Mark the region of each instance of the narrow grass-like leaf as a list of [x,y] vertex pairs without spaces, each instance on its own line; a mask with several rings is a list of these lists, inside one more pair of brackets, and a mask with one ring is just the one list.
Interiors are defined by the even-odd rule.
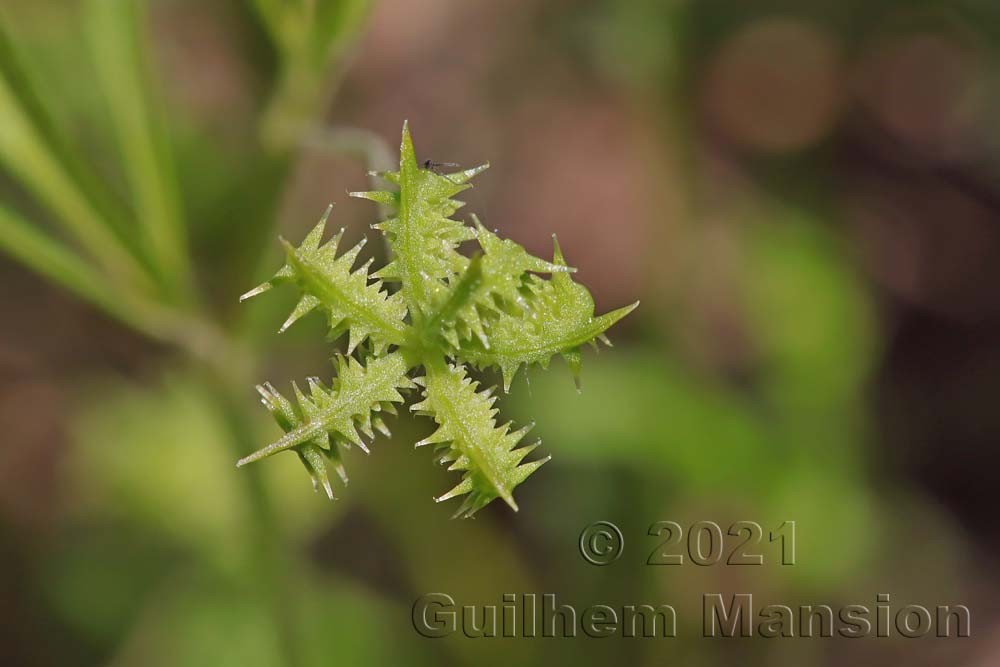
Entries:
[[202,335],[195,328],[173,318],[169,312],[142,296],[116,285],[108,277],[60,241],[43,232],[40,226],[25,219],[15,211],[0,204],[0,249],[39,274],[73,293],[123,323],[156,339],[178,341],[181,337]]
[[112,289],[106,278],[62,243],[41,231],[40,227],[28,221],[12,210],[0,204],[0,247],[8,254],[46,278],[73,292],[78,296],[109,312],[117,311],[115,300],[111,297]]
[[98,212],[48,145],[6,79],[0,78],[0,162],[42,202],[55,213],[56,219],[87,251],[120,279],[129,281],[141,287],[149,285],[148,275],[137,259],[114,233],[110,222]]
[[144,44],[147,40],[143,30],[139,3],[134,0],[88,0],[85,4],[89,41],[122,158],[127,167],[125,171],[132,194],[137,220],[142,229],[149,254],[156,262],[161,279],[169,285],[174,296],[190,295],[192,277],[174,169],[162,120],[155,110],[160,105],[152,103]]
[[141,254],[137,238],[131,227],[123,206],[112,194],[90,164],[83,160],[79,151],[71,142],[66,131],[53,112],[54,106],[59,100],[52,90],[43,87],[41,82],[32,77],[24,59],[18,52],[6,31],[3,19],[0,14],[0,77],[5,80],[12,93],[44,144],[83,194],[93,205],[102,218],[106,220],[122,243],[133,253]]

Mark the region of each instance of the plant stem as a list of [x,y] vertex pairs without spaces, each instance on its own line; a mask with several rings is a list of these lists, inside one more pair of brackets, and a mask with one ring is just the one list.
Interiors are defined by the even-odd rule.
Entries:
[[[285,542],[276,511],[260,467],[251,466],[238,473],[250,512],[250,566],[254,581],[263,595],[277,633],[283,666],[296,667],[303,664],[296,619],[299,606],[296,600],[295,584],[290,575],[295,571],[285,547]],[[228,441],[232,449],[234,461],[252,452],[256,447],[256,436],[251,427],[252,421],[244,408],[246,404],[244,375],[249,375],[250,364],[244,361],[230,366],[220,363],[212,364],[206,369],[209,383],[219,401],[219,406],[230,434]]]

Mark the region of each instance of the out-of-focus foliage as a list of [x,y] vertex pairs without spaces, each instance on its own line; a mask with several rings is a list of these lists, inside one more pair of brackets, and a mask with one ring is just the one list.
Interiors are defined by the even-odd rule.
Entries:
[[872,343],[871,306],[854,275],[848,269],[840,245],[813,220],[777,208],[767,208],[745,227],[747,252],[743,301],[759,356],[760,390],[750,397],[684,366],[681,362],[648,349],[633,353],[625,360],[601,359],[588,374],[586,390],[578,396],[563,396],[557,383],[547,377],[531,378],[531,396],[520,394],[516,412],[527,415],[538,402],[550,406],[557,416],[538,427],[546,442],[567,444],[555,454],[590,465],[617,464],[666,476],[669,498],[730,495],[750,505],[743,512],[769,515],[794,506],[804,525],[827,525],[831,528],[801,536],[803,557],[792,574],[827,583],[863,565],[879,545],[874,502],[860,478],[860,451],[864,444],[860,398],[871,363]]
[[321,113],[325,95],[329,93],[328,74],[331,62],[343,57],[362,26],[371,0],[319,0],[307,2],[285,2],[281,0],[251,0],[277,52],[279,64],[279,82],[263,120],[262,129],[265,143],[278,150],[286,150],[295,144],[314,122],[317,114]]

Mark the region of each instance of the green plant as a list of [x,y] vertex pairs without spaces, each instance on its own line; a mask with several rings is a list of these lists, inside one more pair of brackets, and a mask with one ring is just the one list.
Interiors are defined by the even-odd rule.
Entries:
[[[297,249],[283,240],[287,261],[273,278],[240,297],[245,300],[280,284],[293,283],[303,295],[280,331],[313,310],[326,311],[332,340],[348,335],[347,354],[336,357],[337,373],[330,388],[310,378],[308,394],[293,384],[294,404],[267,383],[258,387],[264,403],[286,435],[238,462],[241,466],[289,449],[296,452],[315,484],[334,499],[326,468],[328,460],[346,483],[339,449],[353,444],[366,449],[362,435],[372,438],[375,430],[389,435],[380,413],[395,412],[394,404],[405,401],[401,392],[419,387],[424,399],[409,406],[411,411],[433,418],[439,428],[416,446],[435,445],[437,460],[463,475],[460,482],[436,501],[466,496],[455,515],[469,517],[498,496],[517,511],[512,490],[549,459],[523,461],[538,444],[520,445],[530,427],[512,430],[509,423],[497,426],[493,389],[482,390],[468,375],[467,366],[500,369],[506,392],[521,365],[546,365],[559,353],[578,377],[583,343],[607,342],[604,332],[639,303],[595,317],[593,300],[586,288],[572,281],[557,242],[551,263],[531,255],[522,247],[489,231],[473,216],[474,228],[450,217],[463,205],[454,199],[487,165],[443,175],[417,161],[409,130],[404,123],[398,171],[376,174],[399,189],[350,193],[390,208],[396,215],[375,225],[385,236],[391,253],[390,262],[372,274],[370,261],[352,270],[365,240],[338,257],[337,252],[343,229],[324,245],[321,241],[331,208]],[[456,250],[465,241],[476,241],[479,250],[469,259]],[[383,291],[384,283],[399,286],[395,292]]]
[[[304,3],[258,0],[252,3],[217,3],[207,12],[246,36],[238,41],[260,84],[261,99],[243,112],[232,110],[233,127],[245,127],[237,143],[203,131],[176,103],[156,74],[149,2],[89,0],[60,9],[28,3],[6,3],[0,10],[0,250],[133,330],[157,341],[176,367],[185,370],[205,401],[200,407],[219,417],[226,430],[213,444],[231,448],[233,458],[249,453],[258,439],[243,396],[257,361],[252,321],[234,317],[214,299],[218,293],[228,293],[227,280],[251,281],[276,218],[275,211],[300,146],[359,154],[370,162],[377,153],[372,136],[352,128],[325,128],[320,124],[332,84],[331,67],[343,64],[371,6],[368,0],[320,0]],[[271,484],[256,472],[235,476],[246,512],[243,552],[248,554],[246,583],[270,610],[284,664],[300,664],[294,585],[285,579],[293,556],[280,526]],[[160,419],[168,419],[169,406],[158,405]],[[94,86],[73,85],[82,80],[94,81]]]
[[[253,281],[278,217],[275,213],[300,152],[352,154],[371,168],[386,169],[388,151],[371,132],[322,125],[322,115],[340,69],[370,7],[369,0],[318,0],[306,4],[259,0],[247,5],[212,5],[222,21],[231,21],[253,76],[252,106],[230,112],[237,142],[204,128],[158,78],[147,2],[88,0],[63,13],[14,2],[0,10],[0,251],[135,331],[158,342],[144,390],[85,392],[96,396],[81,424],[99,434],[93,448],[76,446],[81,457],[94,457],[88,475],[117,490],[106,499],[113,512],[91,508],[74,519],[86,524],[99,515],[141,530],[115,530],[115,546],[97,552],[110,573],[134,564],[127,555],[137,533],[191,550],[192,558],[179,563],[175,571],[194,572],[217,587],[190,584],[200,600],[163,610],[164,595],[149,595],[144,622],[111,614],[93,625],[107,624],[104,649],[133,646],[127,633],[145,634],[143,623],[163,622],[161,612],[197,624],[199,604],[215,596],[250,620],[263,611],[274,637],[254,624],[251,645],[276,654],[274,664],[301,665],[318,652],[312,624],[311,604],[330,593],[317,587],[287,523],[292,511],[279,477],[259,465],[208,489],[201,482],[217,472],[212,462],[247,456],[260,440],[246,393],[262,354],[257,318],[226,307],[235,285]],[[496,343],[534,340],[526,332],[500,337],[503,326],[517,327],[516,312],[483,312],[489,300],[476,281],[492,274],[491,289],[511,288],[514,270],[505,283],[495,261],[507,255],[490,250],[474,261],[455,254],[444,272],[405,239],[394,239],[397,257],[414,257],[435,279],[421,286],[396,276],[404,289],[344,318],[355,340],[329,400],[345,398],[344,383],[362,384],[358,402],[375,375],[394,376],[404,391],[413,368],[470,363],[516,371],[517,350]],[[409,308],[412,289],[425,291],[421,305],[439,307],[459,276],[470,293],[438,314],[456,321],[439,331],[453,340],[420,342],[414,333],[432,331],[432,313]],[[563,291],[590,304],[586,291],[572,284],[561,268],[551,283],[523,276],[526,303],[557,305]],[[492,444],[515,435],[491,425],[491,400],[462,377],[455,393],[479,407],[483,443]],[[414,168],[418,208],[439,195],[429,188],[460,187],[472,174],[435,178]],[[366,329],[365,313],[398,313],[389,330],[407,337],[379,343],[380,328]],[[165,476],[162,471],[198,450],[198,475]],[[454,223],[461,241],[480,234],[482,243],[509,249],[501,240]],[[364,275],[331,284],[352,288],[351,294],[373,295]],[[198,535],[212,535],[226,544],[225,552],[204,548]],[[188,513],[177,506],[191,485],[200,489]],[[493,347],[472,344],[463,327],[482,333]],[[210,649],[216,649],[220,624],[213,610]],[[328,464],[328,451],[307,452],[313,463]],[[439,222],[425,210],[412,218],[424,224]],[[354,420],[362,434],[369,429],[368,414]],[[305,267],[313,260],[300,250],[293,253]],[[442,220],[455,211],[441,199]],[[151,419],[178,429],[148,428]],[[174,531],[194,516],[195,527]],[[158,587],[155,575],[136,577]],[[378,413],[371,415],[371,428],[380,428]],[[167,584],[184,598],[184,585]],[[392,204],[393,194],[371,195]],[[304,404],[288,407],[297,419]],[[171,517],[157,528],[152,517]],[[478,539],[481,550],[496,543]],[[325,609],[341,606],[324,598]],[[223,450],[201,453],[201,445]],[[81,618],[94,617],[84,605]],[[319,408],[319,394],[308,397]],[[208,501],[214,512],[199,510]],[[94,86],[72,85],[90,79]],[[526,354],[524,362],[543,360]]]

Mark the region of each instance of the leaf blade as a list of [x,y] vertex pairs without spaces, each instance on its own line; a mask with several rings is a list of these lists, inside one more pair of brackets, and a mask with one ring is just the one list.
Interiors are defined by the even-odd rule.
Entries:
[[482,169],[472,169],[452,175],[439,174],[418,164],[408,123],[404,123],[400,148],[399,171],[384,175],[389,180],[399,184],[399,194],[375,192],[350,194],[395,207],[396,215],[375,225],[387,238],[392,254],[392,261],[380,275],[388,280],[399,283],[412,317],[419,319],[433,309],[435,296],[447,287],[447,281],[464,271],[470,261],[456,250],[459,245],[476,237],[474,230],[451,217],[462,205],[453,196],[470,187],[466,182]]
[[131,0],[116,2],[89,0],[85,5],[85,18],[91,51],[110,114],[122,160],[128,167],[125,171],[147,251],[157,265],[161,280],[168,284],[174,296],[190,297],[193,290],[191,268],[174,167],[161,117],[154,112],[146,56],[141,46],[146,40],[141,27],[143,17],[138,3]]
[[467,497],[455,515],[468,518],[494,499],[500,497],[515,511],[519,509],[513,497],[513,490],[549,458],[524,463],[524,457],[534,449],[536,445],[518,446],[530,427],[511,432],[508,424],[497,426],[495,420],[497,411],[492,407],[496,399],[490,391],[477,392],[478,383],[468,378],[462,366],[449,366],[441,360],[426,365],[424,400],[411,406],[411,410],[432,417],[439,426],[436,432],[417,445],[433,444],[438,446],[438,461],[449,466],[449,470],[463,472],[463,478],[455,488],[438,498],[438,502],[462,495]]
[[294,283],[304,296],[282,327],[282,331],[304,314],[320,306],[328,313],[331,331],[339,334],[344,328],[351,331],[351,349],[365,338],[371,338],[378,348],[387,345],[399,345],[405,342],[406,328],[404,321],[406,306],[399,294],[388,295],[384,292],[380,281],[369,283],[371,278],[366,265],[353,271],[352,267],[364,242],[338,256],[337,250],[344,231],[342,228],[327,244],[320,244],[332,207],[328,207],[324,215],[300,246],[296,248],[285,242],[286,263],[272,279],[245,293],[240,300],[251,298],[280,284]]
[[324,457],[332,462],[340,475],[346,481],[339,455],[339,447],[355,444],[365,448],[357,429],[370,433],[374,406],[390,405],[404,400],[400,391],[415,387],[406,374],[409,366],[401,353],[391,353],[385,356],[369,359],[365,366],[350,357],[339,357],[338,369],[333,386],[327,389],[316,381],[310,381],[308,396],[295,386],[297,408],[268,384],[257,387],[263,402],[285,433],[281,438],[237,461],[238,468],[290,449],[295,449],[313,480],[315,489],[321,486],[333,498],[323,461]]

